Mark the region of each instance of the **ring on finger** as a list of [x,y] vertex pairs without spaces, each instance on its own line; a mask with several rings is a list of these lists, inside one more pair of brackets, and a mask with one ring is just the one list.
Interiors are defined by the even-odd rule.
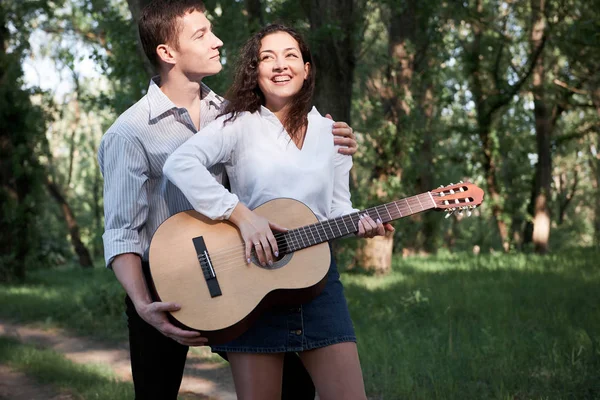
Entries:
[[261,246],[261,243],[260,242],[256,242],[255,244],[254,242],[254,246],[259,247],[257,246]]

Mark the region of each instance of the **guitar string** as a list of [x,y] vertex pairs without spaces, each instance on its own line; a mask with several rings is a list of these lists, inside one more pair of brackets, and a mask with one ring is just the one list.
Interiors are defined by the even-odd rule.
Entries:
[[[347,234],[359,231],[355,225],[353,217],[369,211],[374,211],[377,213],[377,217],[381,219],[379,211],[385,210],[392,220],[412,213],[412,208],[410,207],[394,204],[399,211],[393,210],[391,212],[385,207],[389,204],[385,204],[368,209],[356,212],[332,219],[315,223],[304,227],[296,228],[282,234],[293,234],[302,236],[298,239],[304,241],[302,235],[306,237],[308,242],[311,243],[309,235],[305,232],[301,232],[301,230],[308,231],[308,233],[316,239],[317,235],[320,239],[320,231],[326,235],[327,235],[327,228],[325,224],[329,225],[329,229],[333,235],[336,227],[341,235],[345,235],[337,224],[336,220],[340,220],[344,225],[347,231]],[[211,255],[219,255],[230,250],[237,251],[237,248],[225,248],[217,252],[212,252]],[[350,223],[354,230],[355,231],[349,231],[346,222]],[[277,243],[285,242],[285,238],[280,238]],[[425,209],[420,204],[421,211]],[[369,215],[373,218],[376,215]],[[395,216],[391,216],[393,212]],[[335,223],[335,229],[333,226]]]
[[[292,242],[292,246],[302,245],[296,250],[292,251],[292,253],[301,249],[315,245],[316,243],[311,244],[309,236],[300,230],[308,230],[315,240],[314,232],[320,237],[319,227],[323,227],[322,231],[326,236],[327,234],[324,222],[328,224],[333,235],[332,221],[335,224],[341,234],[342,233],[337,223],[337,219],[342,221],[347,229],[346,221],[352,223],[353,228],[357,231],[353,217],[362,213],[369,214],[372,218],[371,211],[374,211],[381,220],[380,211],[385,210],[392,220],[397,218],[414,214],[410,205],[409,200],[417,200],[419,203],[420,212],[425,210],[418,196],[428,196],[429,192],[423,194],[377,206],[369,209],[363,210],[333,219],[319,222],[304,227],[296,228],[284,233],[278,232],[274,234],[276,238],[278,245],[282,243],[288,245],[288,238]],[[227,248],[210,254],[210,256],[213,261],[213,268],[221,274],[239,267],[238,261],[242,261],[244,265],[249,266],[245,261],[245,244],[241,242],[238,246]],[[397,213],[393,209],[391,214],[387,206],[393,205],[397,208]],[[306,236],[309,246],[305,245],[302,233]],[[206,257],[202,255],[197,258],[205,261]],[[397,205],[399,201],[404,201],[406,205]],[[440,196],[436,193],[430,193],[433,195]],[[201,270],[206,269],[201,265]],[[431,200],[427,197],[427,201]],[[464,195],[467,193],[460,193]]]
[[[222,272],[230,269],[229,267],[233,263],[238,264],[238,258],[241,258],[245,264],[245,251],[240,251],[240,247],[246,248],[244,244],[240,242],[239,246],[227,248],[217,252],[213,252],[210,256],[213,260],[212,264],[214,269]],[[287,239],[292,239],[291,243],[293,247],[305,248],[317,243],[312,243],[306,232],[299,231],[308,229],[315,240],[314,231],[320,237],[317,226],[323,223],[317,223],[305,227],[297,228],[297,230],[289,231],[287,237],[282,233],[279,233],[280,238],[277,245],[284,244],[289,244]],[[361,212],[356,212],[339,218],[345,223],[349,217],[355,216]],[[387,208],[383,206],[378,206],[373,208],[385,209],[392,219],[395,219]],[[199,259],[206,262],[206,257],[202,254]],[[355,229],[354,222],[351,217],[349,221]],[[305,235],[306,240],[309,244],[307,247],[302,234]],[[333,233],[333,229],[330,222],[330,232]],[[324,228],[322,233],[327,234]],[[397,216],[396,212],[393,210],[391,211]],[[339,227],[337,227],[340,233],[342,233]],[[297,235],[289,235],[294,232]],[[326,223],[334,220],[324,221]],[[400,216],[402,216],[400,209],[399,212]],[[402,207],[406,212],[406,207]],[[404,214],[409,214],[405,212]]]
[[[353,218],[344,218],[344,224],[347,232],[345,233],[336,225],[335,229],[330,221],[329,222],[329,230],[324,223],[319,223],[308,226],[293,229],[286,232],[277,232],[274,234],[278,248],[286,246],[299,249],[300,248],[308,247],[315,244],[324,242],[329,240],[329,234],[336,236],[336,230],[342,235],[354,232],[358,231]],[[215,252],[211,252],[210,257],[225,255],[232,252],[237,252],[239,246],[246,248],[244,243],[240,243],[238,246],[225,248]],[[346,222],[350,223],[354,231],[348,230],[348,226]],[[204,255],[198,257],[204,259]],[[322,233],[326,240],[323,240]],[[347,215],[352,217],[352,214]]]
[[[314,224],[292,230],[287,232],[287,236],[283,233],[275,233],[279,236],[278,243],[284,242],[289,245],[287,238],[291,240],[293,247],[299,245],[302,240],[301,247],[297,250],[315,245],[316,243],[311,244],[310,237],[304,232],[300,230],[308,230],[316,241],[313,231],[319,236],[318,227],[324,226],[323,222],[327,222],[333,234],[332,222],[334,222],[340,233],[342,233],[336,221],[338,219],[342,221],[347,228],[346,221],[350,216],[350,221],[356,230],[352,217],[364,213],[375,211],[380,218],[379,210],[383,209],[387,212],[391,219],[395,219],[399,216],[402,217],[403,215],[396,201],[394,202],[374,207],[373,208],[349,214],[327,221],[318,222]],[[247,265],[245,258],[245,245],[240,243],[238,248],[230,248],[210,254],[213,261],[213,269],[217,270],[222,273],[237,267],[240,261]],[[406,200],[406,207],[401,204],[401,208],[405,211],[404,216],[414,214],[407,198]],[[398,214],[393,209],[391,214],[387,206],[390,204],[394,204],[398,210]],[[423,206],[418,197],[415,197],[419,203],[420,211],[424,210]],[[304,234],[309,245],[307,247],[301,234]],[[206,257],[202,255],[198,258],[205,261]],[[327,234],[324,227],[322,233]],[[240,251],[240,247],[244,247],[243,251]],[[409,212],[405,213],[408,207]],[[395,217],[391,216],[393,212]],[[298,251],[294,249],[292,252]],[[292,233],[297,235],[291,235]]]

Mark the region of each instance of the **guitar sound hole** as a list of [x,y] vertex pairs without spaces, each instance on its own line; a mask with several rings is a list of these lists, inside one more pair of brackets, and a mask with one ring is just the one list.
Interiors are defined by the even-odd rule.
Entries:
[[272,266],[271,266],[267,264],[265,266],[261,265],[255,253],[253,252],[252,251],[251,261],[257,266],[264,269],[271,270],[277,269],[282,267],[284,266],[291,260],[293,253],[288,253],[282,256],[278,257],[276,257],[274,261]]

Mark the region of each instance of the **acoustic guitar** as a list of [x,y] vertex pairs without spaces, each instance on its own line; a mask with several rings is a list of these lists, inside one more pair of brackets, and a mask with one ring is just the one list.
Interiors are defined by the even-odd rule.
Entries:
[[271,200],[253,210],[269,220],[289,229],[285,232],[274,232],[279,250],[279,257],[272,266],[262,266],[254,254],[250,264],[246,263],[244,242],[236,226],[227,221],[213,221],[194,211],[186,211],[173,215],[161,224],[151,240],[149,255],[151,285],[155,300],[178,303],[182,309],[169,315],[174,324],[187,329],[196,330],[209,339],[209,344],[218,344],[232,340],[244,332],[264,309],[276,305],[298,305],[313,299],[324,287],[330,263],[329,241],[357,232],[359,216],[366,213],[374,220],[379,219],[384,223],[432,209],[445,210],[450,215],[455,212],[469,212],[483,201],[483,191],[472,183],[458,183],[332,219],[319,222],[313,212],[301,202],[284,198]]

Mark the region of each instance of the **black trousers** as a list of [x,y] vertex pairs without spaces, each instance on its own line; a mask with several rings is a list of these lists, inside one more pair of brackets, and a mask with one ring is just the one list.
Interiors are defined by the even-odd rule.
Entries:
[[[153,327],[145,322],[137,313],[130,299],[126,296],[126,312],[128,319],[129,337],[131,364],[136,400],[176,400],[183,375],[187,353],[189,348],[163,335]],[[315,400],[315,388],[310,376],[296,353],[286,353],[284,360],[282,395],[282,400]]]

